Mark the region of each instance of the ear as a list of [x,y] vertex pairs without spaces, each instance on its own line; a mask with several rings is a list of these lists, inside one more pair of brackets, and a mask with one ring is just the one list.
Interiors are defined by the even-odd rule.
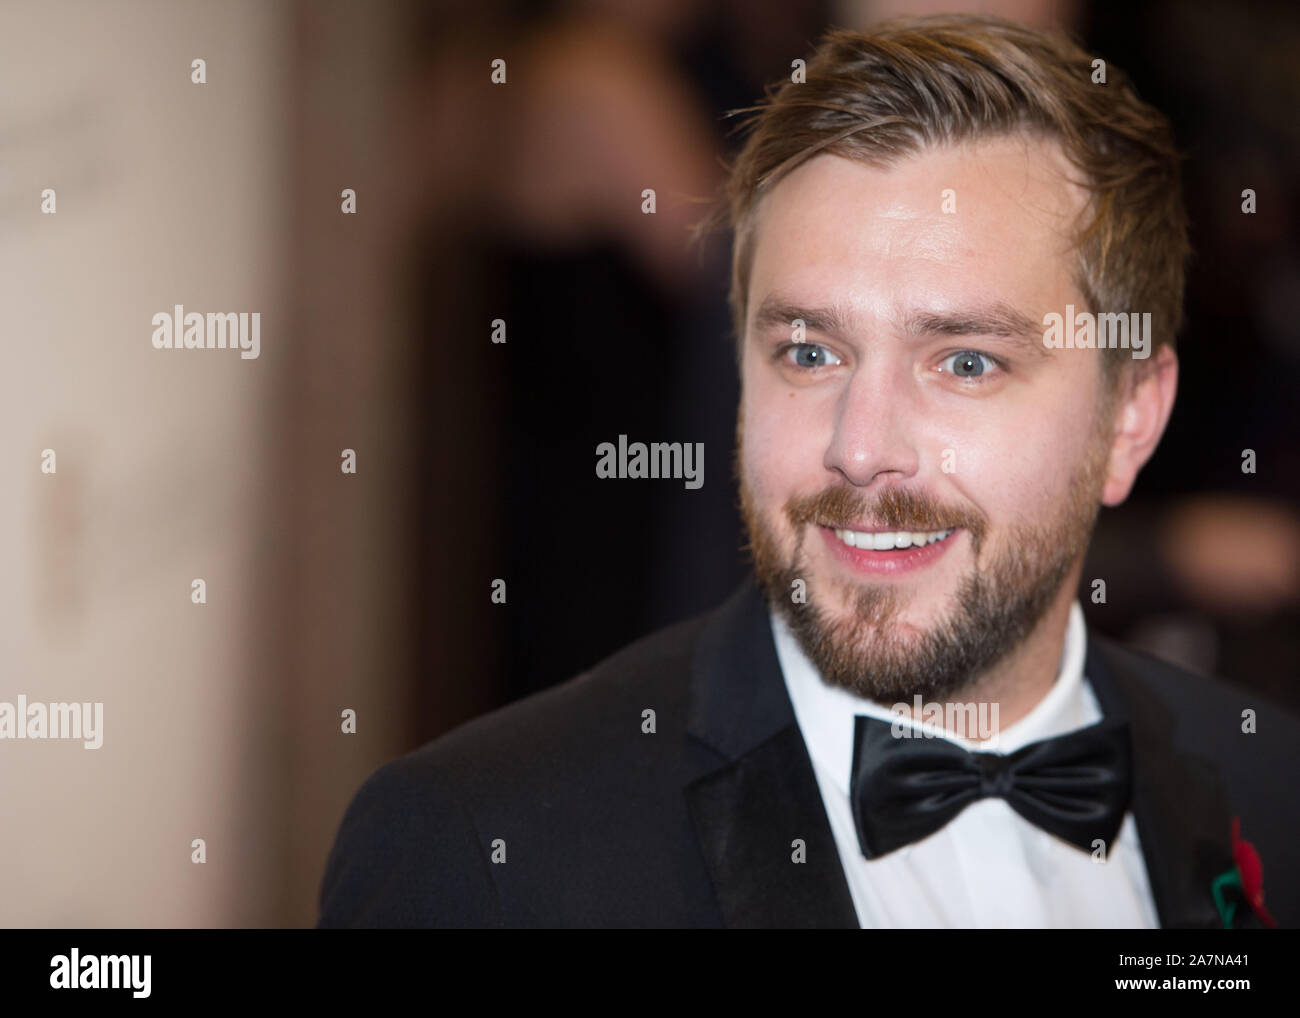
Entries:
[[1172,348],[1162,344],[1152,361],[1128,369],[1129,377],[1120,380],[1121,394],[1113,412],[1111,445],[1101,500],[1103,505],[1114,506],[1123,502],[1128,496],[1139,472],[1154,452],[1167,425],[1176,396],[1178,373],[1178,359]]

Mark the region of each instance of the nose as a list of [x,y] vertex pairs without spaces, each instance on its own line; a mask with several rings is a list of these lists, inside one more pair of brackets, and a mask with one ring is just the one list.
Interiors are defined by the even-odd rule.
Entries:
[[903,480],[916,476],[920,460],[916,440],[917,411],[904,368],[866,363],[856,370],[840,395],[836,410],[834,433],[824,457],[824,467],[840,474],[853,485],[866,487],[881,477]]

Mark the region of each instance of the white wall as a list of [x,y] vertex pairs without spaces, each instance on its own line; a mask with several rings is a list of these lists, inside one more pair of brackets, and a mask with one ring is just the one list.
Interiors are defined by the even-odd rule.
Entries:
[[[95,751],[74,743],[0,740],[0,926],[267,924],[279,833],[266,820],[265,768],[273,752],[273,701],[252,663],[262,545],[256,498],[269,475],[268,396],[285,351],[283,174],[286,6],[253,0],[214,3],[4,3],[0,8],[0,464],[0,700],[103,701],[105,742]],[[194,311],[261,311],[261,355],[254,361],[230,351],[156,351],[150,344],[152,314],[179,302]],[[57,215],[40,213],[40,190],[57,189]],[[207,606],[190,603],[193,578],[207,580]],[[190,61],[206,59],[208,84],[191,84]],[[191,863],[193,838],[206,839],[207,864]],[[41,451],[57,453],[57,475],[41,474]]]

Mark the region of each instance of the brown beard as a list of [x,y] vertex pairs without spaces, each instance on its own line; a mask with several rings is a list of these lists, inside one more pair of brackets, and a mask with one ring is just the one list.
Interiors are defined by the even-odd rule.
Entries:
[[[749,535],[756,576],[770,603],[778,608],[803,650],[828,683],[882,703],[909,702],[918,695],[927,701],[953,701],[1032,633],[1087,547],[1097,515],[1108,445],[1095,435],[1087,459],[1072,478],[1061,512],[1045,526],[1026,524],[1010,528],[1002,548],[986,568],[980,569],[977,558],[989,531],[988,519],[976,509],[951,506],[913,489],[889,488],[870,498],[847,484],[830,487],[815,495],[793,497],[784,509],[797,537],[792,557],[783,558],[778,537],[759,512],[743,471],[742,430],[738,422],[736,471],[740,484],[742,517]],[[844,528],[867,518],[896,531],[932,531],[962,526],[970,534],[976,565],[961,580],[955,595],[956,605],[916,638],[902,640],[893,625],[906,602],[905,592],[895,585],[845,581],[839,591],[813,591],[803,545],[815,525]],[[817,604],[819,596],[828,604],[854,605],[853,614],[837,619]],[[797,603],[792,596],[800,579],[807,585],[806,603]]]

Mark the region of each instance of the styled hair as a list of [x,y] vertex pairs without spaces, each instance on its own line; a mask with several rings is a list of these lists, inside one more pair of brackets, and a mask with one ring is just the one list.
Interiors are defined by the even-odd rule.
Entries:
[[[725,215],[734,237],[729,303],[737,344],[743,344],[756,210],[761,198],[788,173],[818,153],[834,154],[884,168],[931,147],[1020,132],[1059,140],[1090,196],[1083,223],[1077,226],[1075,283],[1093,311],[1151,311],[1152,348],[1173,344],[1182,324],[1185,269],[1190,250],[1180,176],[1180,158],[1167,117],[1140,99],[1122,70],[1105,63],[1102,84],[1091,55],[1064,36],[992,16],[942,15],[889,20],[868,31],[828,30],[807,62],[805,81],[768,85],[763,102],[731,113],[754,115],[740,124],[750,131],[730,168],[725,202],[703,226],[716,226]],[[1109,350],[1103,359],[1114,381],[1121,358]]]

